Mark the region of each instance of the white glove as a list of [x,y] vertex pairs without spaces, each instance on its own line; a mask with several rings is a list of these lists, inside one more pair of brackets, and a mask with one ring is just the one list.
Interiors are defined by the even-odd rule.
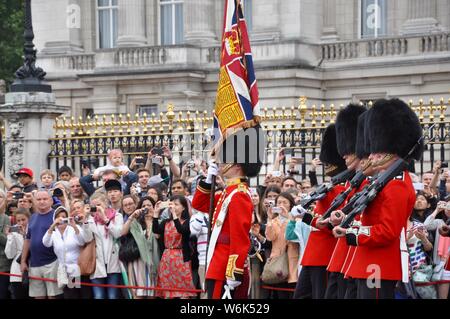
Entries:
[[241,282],[239,281],[228,279],[227,278],[226,284],[224,287],[224,293],[222,297],[222,299],[232,299],[231,292],[233,290],[241,284]]
[[226,282],[227,286],[231,289],[229,290],[234,290],[236,288],[240,285],[241,285],[241,282],[239,281],[229,279],[228,278]]
[[290,213],[293,217],[302,216],[306,213],[307,213],[307,210],[300,205],[298,205],[293,207]]
[[206,183],[211,184],[212,182],[212,178],[213,176],[217,176],[219,170],[217,164],[210,162],[207,173],[207,177],[205,181]]

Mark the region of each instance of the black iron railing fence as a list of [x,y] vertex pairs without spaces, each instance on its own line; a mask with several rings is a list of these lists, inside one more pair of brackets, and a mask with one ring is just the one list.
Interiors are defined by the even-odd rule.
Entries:
[[[181,165],[191,158],[207,159],[210,147],[213,117],[209,112],[181,112],[175,113],[173,105],[168,105],[167,112],[163,113],[139,116],[123,115],[106,115],[78,119],[61,117],[55,120],[55,137],[50,139],[51,151],[48,157],[48,168],[56,170],[63,165],[67,165],[80,172],[83,163],[94,167],[106,165],[107,151],[119,147],[124,153],[126,162],[130,164],[134,156],[146,156],[151,147],[166,145],[172,150],[174,159]],[[343,106],[307,105],[306,98],[300,98],[299,107],[265,108],[262,112],[262,124],[266,133],[265,164],[261,172],[261,176],[252,182],[260,185],[266,172],[271,171],[276,153],[284,147],[286,156],[281,169],[286,170],[290,157],[299,157],[304,159],[304,163],[299,166],[299,180],[307,177],[312,159],[318,156],[320,149],[321,135],[327,125],[333,122],[337,113]],[[450,157],[450,123],[448,109],[450,101],[441,100],[436,105],[432,99],[426,105],[421,99],[415,104],[410,100],[409,105],[417,114],[426,134],[427,148],[421,161],[415,164],[416,173],[420,174],[429,170],[435,160],[447,161]],[[323,170],[317,174],[323,177]]]

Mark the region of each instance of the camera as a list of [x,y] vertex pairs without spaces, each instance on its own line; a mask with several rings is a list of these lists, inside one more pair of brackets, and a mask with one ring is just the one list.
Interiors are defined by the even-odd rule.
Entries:
[[136,164],[145,164],[146,160],[145,158],[136,158]]
[[163,149],[160,147],[154,147],[151,151],[152,155],[157,155],[162,156],[163,154]]
[[275,204],[275,200],[270,199],[268,200],[267,201],[269,205],[269,207],[273,207]]
[[272,213],[275,214],[280,214],[282,211],[281,207],[272,207]]
[[52,193],[54,197],[63,197],[64,195],[63,191],[59,188],[55,188],[53,191],[53,193]]
[[156,164],[161,166],[162,164],[161,157],[157,156],[158,157],[153,157],[152,160],[152,164]]
[[90,212],[92,213],[96,213],[97,211],[97,207],[95,206],[90,206]]
[[83,218],[81,217],[83,216],[78,215],[74,217],[74,221],[77,223],[81,223]]
[[12,225],[9,229],[9,230],[12,234],[12,232],[20,233],[21,229],[20,225]]
[[448,168],[448,162],[442,162],[441,164],[441,168]]
[[145,208],[141,213],[138,218],[139,221],[141,222],[145,222],[145,216],[146,216],[148,212],[148,208]]
[[24,198],[24,193],[22,192],[17,192],[13,193],[13,199],[15,199],[15,200]]
[[191,160],[187,162],[187,167],[191,169],[195,167],[195,163],[194,160]]
[[68,224],[70,220],[70,218],[62,218],[60,222],[60,224]]

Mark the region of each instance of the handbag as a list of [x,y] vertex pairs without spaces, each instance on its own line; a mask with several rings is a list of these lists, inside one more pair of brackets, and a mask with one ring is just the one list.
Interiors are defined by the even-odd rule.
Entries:
[[288,256],[286,250],[284,253],[278,256],[269,258],[264,266],[261,278],[262,281],[267,284],[277,284],[287,282],[289,274]]
[[124,236],[120,237],[119,259],[121,261],[125,263],[133,262],[134,261],[140,258],[140,254],[138,246],[134,238],[131,233],[130,231],[126,236]]
[[431,281],[436,282],[436,281],[440,281],[443,275],[445,263],[445,261],[441,261],[438,265],[435,265],[431,279]]
[[96,248],[95,239],[93,239],[93,240],[80,249],[80,253],[78,259],[78,264],[80,271],[80,275],[83,276],[90,275],[94,273],[96,268]]
[[419,283],[426,282],[430,282],[431,279],[433,274],[433,267],[434,266],[430,265],[421,264],[415,271],[413,274],[412,278],[414,282],[421,282]]

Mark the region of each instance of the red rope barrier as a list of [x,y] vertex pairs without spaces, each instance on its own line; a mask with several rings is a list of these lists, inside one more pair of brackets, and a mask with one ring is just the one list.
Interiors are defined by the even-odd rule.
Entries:
[[[81,282],[78,284],[85,286],[96,287],[113,288],[117,288],[136,289],[149,290],[160,291],[179,292],[202,293],[203,291],[199,289],[189,289],[167,288],[149,287],[131,286],[123,285],[101,284],[97,284]],[[53,279],[36,277],[32,276],[29,276],[29,279],[34,280],[57,283],[57,280]],[[23,278],[22,275],[13,274],[4,272],[0,272],[0,275],[4,276],[17,277]]]
[[267,290],[281,291],[294,292],[295,292],[295,289],[289,288],[281,288],[269,286],[264,285],[260,287]]

